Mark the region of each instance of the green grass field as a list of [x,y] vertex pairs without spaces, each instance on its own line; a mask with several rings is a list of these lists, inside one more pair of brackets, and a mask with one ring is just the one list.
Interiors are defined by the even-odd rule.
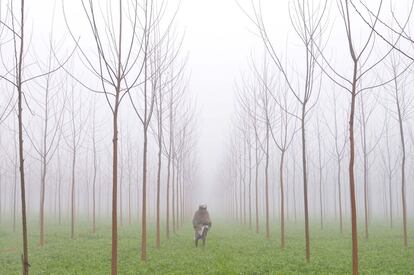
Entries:
[[[342,236],[336,226],[329,226],[321,232],[316,225],[311,228],[311,264],[306,264],[304,258],[304,242],[302,226],[290,224],[287,228],[287,247],[283,252],[279,248],[278,231],[272,231],[271,241],[265,240],[263,233],[257,235],[246,227],[238,225],[226,225],[222,222],[214,224],[209,234],[206,248],[194,248],[193,235],[190,223],[181,228],[170,240],[163,239],[160,250],[154,249],[154,235],[150,236],[148,251],[149,255],[147,263],[140,263],[140,246],[138,225],[119,227],[119,274],[304,274],[349,274],[351,270],[351,247],[349,227]],[[85,225],[78,226],[76,240],[69,240],[69,225],[61,226],[51,225],[47,226],[46,245],[42,248],[38,246],[38,234],[33,223],[29,235],[31,274],[110,274],[110,256],[111,246],[109,225],[99,227],[96,235],[89,233],[89,228]],[[360,274],[414,274],[414,249],[412,245],[406,250],[402,245],[401,235],[398,229],[391,230],[383,226],[372,225],[371,235],[368,241],[364,240],[360,230]],[[21,274],[20,258],[21,246],[20,236],[0,227],[0,275]],[[410,235],[414,236],[412,230]]]

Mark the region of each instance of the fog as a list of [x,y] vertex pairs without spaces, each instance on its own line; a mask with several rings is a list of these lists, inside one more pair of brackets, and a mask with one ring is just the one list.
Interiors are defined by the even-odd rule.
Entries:
[[[121,9],[116,1],[48,1],[27,1],[24,16],[24,39],[21,32],[20,4],[10,1],[1,1],[0,54],[1,60],[0,139],[0,227],[20,231],[22,219],[21,186],[23,156],[24,162],[26,211],[30,231],[55,223],[71,225],[73,235],[79,223],[114,222],[119,225],[147,223],[172,223],[173,230],[190,217],[200,204],[205,203],[215,219],[229,219],[253,227],[279,227],[280,222],[310,223],[322,227],[327,224],[351,226],[353,219],[357,220],[363,233],[378,224],[402,227],[413,225],[414,197],[413,68],[411,1],[383,1],[381,11],[377,17],[378,1],[350,4],[348,22],[342,1],[314,1],[305,5],[300,1],[235,1],[231,0],[191,1],[150,1],[150,9],[146,0],[134,7],[134,1],[126,1]],[[354,180],[350,179],[351,140],[355,146]],[[22,125],[18,120],[18,102],[22,104]],[[349,132],[351,115],[354,119],[352,139]],[[349,190],[355,186],[355,201]],[[301,154],[306,140],[305,157]],[[118,129],[114,136],[114,120]]]
[[[249,68],[252,63],[262,64],[267,54],[257,30],[246,13],[252,14],[253,7],[251,2],[217,1],[202,2],[184,1],[180,3],[169,2],[163,24],[168,24],[171,14],[178,10],[174,23],[174,35],[182,41],[178,63],[185,62],[184,77],[186,97],[192,106],[194,121],[193,129],[195,146],[193,150],[194,166],[191,208],[197,207],[198,203],[205,202],[220,213],[222,198],[217,199],[229,177],[223,173],[225,159],[229,153],[230,141],[237,132],[237,112],[241,112],[237,105],[237,86],[252,73]],[[95,46],[88,29],[83,27],[87,22],[80,3],[47,1],[39,5],[28,3],[26,24],[29,38],[25,51],[28,78],[44,70],[50,56],[52,67],[65,60],[65,67],[50,76],[55,90],[51,104],[59,113],[59,100],[65,92],[56,90],[68,85],[75,85],[74,99],[78,116],[78,127],[82,128],[79,147],[79,162],[76,172],[79,181],[79,203],[84,204],[87,199],[83,198],[91,180],[92,169],[91,140],[92,111],[95,105],[99,162],[98,183],[104,190],[102,196],[109,196],[110,176],[111,153],[110,148],[111,125],[106,122],[110,117],[104,98],[86,89],[75,80],[67,75],[66,70],[76,71],[75,77],[79,78],[86,69],[68,29],[79,38],[80,44],[91,54]],[[320,121],[323,161],[324,206],[329,217],[335,214],[334,201],[328,198],[335,193],[335,164],[333,153],[334,140],[329,133],[333,127],[331,102],[334,94],[338,97],[339,134],[342,139],[346,135],[345,126],[348,101],[342,90],[324,76],[316,105],[307,117],[309,145],[308,149],[311,211],[317,213],[317,163],[316,120]],[[397,123],[389,112],[395,112],[388,92],[393,89],[390,83],[374,90],[369,90],[363,93],[369,114],[367,133],[370,152],[369,175],[370,210],[379,217],[384,218],[383,200],[386,192],[384,180],[384,163],[381,158],[384,154],[385,136],[389,136],[390,152],[394,162],[398,161],[399,149]],[[27,148],[25,155],[28,176],[28,208],[34,220],[38,211],[39,199],[40,163],[33,142],[40,146],[42,127],[42,84],[46,80],[40,77],[28,85],[24,122]],[[277,4],[263,1],[261,5],[271,41],[276,46],[293,77],[303,78],[300,63],[304,52],[292,27],[288,14],[289,6],[287,2]],[[10,218],[13,202],[14,178],[18,181],[13,169],[16,158],[14,135],[16,128],[15,115],[11,112],[2,122],[2,209],[3,216]],[[337,54],[346,50],[336,5],[330,4],[328,8],[329,15],[324,21],[325,29],[326,56],[346,73],[348,69],[345,56]],[[132,167],[139,167],[141,161],[138,155],[140,151],[139,141],[142,137],[138,123],[128,105],[121,109],[121,147],[130,148],[123,143],[131,143]],[[56,203],[57,154],[53,153],[50,162],[51,170],[47,177],[46,210],[53,214]],[[278,151],[273,144],[270,165],[272,195],[277,202]],[[357,177],[358,199],[362,201],[362,165],[360,128],[357,124]],[[410,137],[412,121],[408,105],[406,118],[407,136],[408,167],[412,166],[411,159],[412,141]],[[155,147],[150,149],[150,195],[154,192],[156,156]],[[385,61],[366,81],[373,83],[390,75]],[[63,163],[69,162],[68,138],[63,138],[58,145],[51,146],[54,152],[58,146]],[[299,141],[295,136],[289,155],[297,155],[297,181],[300,182]],[[61,171],[63,194],[69,186],[70,166],[61,166]],[[69,114],[64,114],[59,126],[59,135],[68,136]],[[398,181],[399,173],[393,174],[395,207],[400,207]],[[119,168],[127,174],[134,174],[133,189],[139,188],[139,176],[121,163]],[[372,55],[379,56],[388,49],[384,42],[377,38],[378,45]],[[411,168],[407,171],[407,197],[413,193]],[[408,89],[411,82],[409,71],[402,76],[402,89]],[[343,172],[344,202],[347,203],[347,174],[345,168]],[[2,106],[6,106],[12,92],[6,84],[2,84],[6,90]],[[84,81],[94,87],[100,85],[91,76],[84,75]],[[3,62],[10,62],[6,44],[2,51]],[[53,53],[48,53],[49,39],[53,39]],[[86,205],[81,205],[78,212],[86,214]],[[109,207],[109,203],[102,197],[102,208]],[[408,213],[412,212],[413,202],[408,201]],[[271,62],[267,61],[272,72],[278,74]],[[346,151],[342,166],[346,166],[348,153]],[[363,38],[367,30],[355,34]],[[354,20],[363,28],[365,24],[359,20]],[[301,187],[298,183],[297,190],[300,199]],[[66,60],[73,49],[76,53]],[[62,205],[69,204],[64,196]],[[292,171],[287,171],[287,178],[291,177]],[[151,138],[150,146],[156,146]],[[386,123],[388,135],[384,134]],[[349,206],[345,206],[343,211],[348,211]],[[16,198],[20,191],[16,187]],[[364,43],[356,39],[358,44]]]

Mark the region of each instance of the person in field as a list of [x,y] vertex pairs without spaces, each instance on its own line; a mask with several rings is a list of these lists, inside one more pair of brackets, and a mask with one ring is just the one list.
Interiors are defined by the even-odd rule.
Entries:
[[203,241],[203,245],[205,245],[206,235],[207,237],[207,232],[211,227],[212,224],[211,221],[209,213],[207,210],[207,205],[205,204],[201,204],[198,209],[195,213],[192,221],[194,230],[195,230],[195,245],[197,248],[198,244],[198,240],[202,240]]

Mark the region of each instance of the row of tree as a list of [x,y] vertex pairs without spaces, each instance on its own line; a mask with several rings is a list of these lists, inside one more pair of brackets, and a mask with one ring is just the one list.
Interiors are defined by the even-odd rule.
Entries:
[[[408,31],[413,3],[409,4],[409,13],[401,15],[390,5],[391,23],[382,18],[383,0],[372,9],[363,3],[345,0],[337,1],[335,10],[328,1],[290,1],[289,12],[291,24],[296,37],[289,45],[299,45],[293,51],[293,57],[287,58],[288,48],[283,52],[271,36],[272,30],[265,22],[262,5],[251,2],[251,8],[241,7],[256,30],[265,48],[265,54],[260,58],[253,58],[249,69],[238,83],[236,91],[237,97],[234,130],[229,143],[229,149],[223,163],[222,179],[227,191],[225,195],[229,215],[241,223],[255,224],[257,234],[260,226],[259,218],[263,215],[266,239],[270,237],[271,214],[276,212],[280,223],[280,248],[285,249],[285,216],[289,214],[288,206],[295,217],[299,204],[303,212],[306,249],[306,262],[310,261],[311,248],[309,227],[311,205],[322,229],[327,215],[339,217],[339,229],[342,234],[345,221],[345,214],[349,208],[352,235],[353,274],[358,274],[358,247],[357,212],[363,212],[365,239],[369,238],[369,224],[377,206],[379,216],[387,215],[391,228],[395,222],[396,206],[401,220],[404,246],[408,247],[407,219],[407,156],[412,155],[414,141],[411,128],[413,105],[413,97],[410,92],[412,76],[412,41]],[[345,161],[348,163],[347,175],[343,174]],[[331,58],[332,54],[342,52],[347,54]],[[340,22],[331,22],[331,18],[337,16]],[[301,189],[297,179],[301,179]],[[347,189],[343,182],[348,182]]]
[[[79,6],[63,3],[54,8],[46,40],[42,31],[29,33],[26,26],[27,16],[25,0],[1,3],[1,48],[3,69],[1,75],[3,91],[1,99],[1,153],[0,210],[1,222],[10,209],[15,231],[17,210],[22,212],[23,274],[29,274],[28,215],[39,215],[39,242],[42,247],[45,243],[46,221],[55,216],[60,224],[63,217],[70,217],[71,239],[76,237],[76,225],[82,216],[87,217],[95,234],[97,227],[97,212],[101,216],[106,204],[112,207],[106,209],[112,220],[112,274],[117,274],[118,224],[126,220],[130,225],[134,211],[141,222],[141,260],[147,261],[148,217],[151,207],[156,224],[156,247],[160,248],[161,222],[165,221],[165,233],[167,238],[180,227],[192,204],[191,195],[196,172],[194,103],[188,92],[185,69],[186,57],[181,54],[182,38],[177,32],[175,21],[178,9],[169,7],[166,1],[145,0],[115,1],[81,1]],[[66,31],[57,38],[54,29],[58,23],[65,25]],[[72,16],[82,10],[83,20]],[[47,40],[47,48],[39,42]],[[18,208],[17,194],[21,194]],[[27,212],[27,208],[39,210]]]

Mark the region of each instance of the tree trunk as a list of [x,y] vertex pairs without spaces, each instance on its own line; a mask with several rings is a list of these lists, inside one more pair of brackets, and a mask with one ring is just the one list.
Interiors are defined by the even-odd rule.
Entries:
[[294,220],[295,224],[297,223],[297,219],[296,202],[296,160],[297,159],[293,158],[293,179],[292,183],[293,187],[293,197],[294,215]]
[[366,133],[366,122],[363,97],[361,97],[361,102],[362,124],[362,130],[361,128],[362,136],[362,140],[363,162],[363,175],[364,197],[364,219],[365,235],[365,239],[369,239],[368,224],[368,176],[367,172],[368,158],[367,148]]
[[269,121],[270,120],[266,119],[266,154],[265,173],[265,209],[266,229],[266,239],[270,239],[270,233],[269,214],[269,191],[268,176],[269,156]]
[[280,176],[279,181],[280,179],[280,244],[282,251],[285,247],[285,225],[284,214],[285,210],[284,205],[284,187],[283,174],[284,160],[285,152],[286,151],[282,150],[280,160],[279,174]]
[[252,204],[251,191],[252,179],[251,162],[252,164],[251,157],[251,150],[250,141],[249,144],[249,162],[248,166],[249,170],[249,185],[248,189],[249,195],[248,193],[249,199],[249,203],[248,201],[249,207],[249,229],[253,228],[252,227]]
[[16,225],[17,201],[17,167],[14,167],[14,178],[13,195],[13,232],[17,231],[16,230]]
[[[119,84],[116,92],[116,97],[115,102],[116,102],[113,115],[113,152],[112,175],[112,221],[111,225],[112,232],[111,263],[111,271],[112,275],[117,275],[117,240],[118,242],[117,233],[117,193],[118,171],[118,125],[119,89]],[[118,79],[118,85],[120,82]]]
[[160,107],[158,122],[158,156],[157,177],[157,181],[156,202],[156,248],[160,248],[160,200],[161,176],[162,154],[162,113],[161,96],[161,92],[159,92],[160,100]]
[[319,198],[320,218],[320,227],[322,231],[323,229],[323,198],[322,179],[322,162],[321,145],[321,141],[319,125],[319,119],[317,123],[318,127],[318,149],[319,169]]
[[119,198],[120,200],[119,205],[120,223],[121,228],[123,224],[123,199],[122,195],[123,177],[123,159],[122,150],[122,146],[121,144],[120,160],[121,158],[120,174],[119,183],[120,181],[119,188]]
[[388,181],[389,197],[389,205],[390,221],[390,227],[393,228],[393,208],[392,191],[392,178],[390,174],[389,177]]
[[60,163],[60,156],[58,152],[58,156],[59,160],[58,162],[59,167],[58,170],[59,168],[58,174],[59,172],[58,189],[58,215],[59,225],[61,225],[61,185],[62,181],[61,180]]
[[408,243],[407,222],[407,211],[406,200],[405,179],[405,174],[406,156],[405,141],[404,136],[404,132],[402,116],[399,100],[397,92],[396,93],[396,99],[398,114],[398,120],[399,124],[400,136],[402,152],[401,178],[401,190],[402,210],[403,226],[404,246],[408,248]]
[[[132,219],[131,210],[131,187],[132,183],[131,178],[131,169],[132,169],[130,165],[129,164],[128,181],[128,224],[131,225],[131,217]],[[130,159],[129,160],[130,162]]]
[[257,136],[256,138],[256,153],[255,151],[256,156],[255,161],[256,159],[255,176],[255,206],[256,216],[255,214],[256,222],[256,233],[259,233],[259,198],[258,191],[259,193],[258,186],[258,182],[259,164],[258,155],[257,140]]
[[239,206],[240,222],[242,225],[243,221],[243,183],[242,166],[242,162],[241,157],[240,155],[239,172],[240,173],[239,180]]
[[247,160],[246,153],[246,144],[244,141],[243,154],[243,224],[246,224],[247,220],[246,202],[246,165]]
[[148,126],[144,125],[144,136],[143,157],[143,184],[142,205],[142,231],[141,252],[141,260],[145,262],[147,259],[147,208],[147,155],[147,144],[148,140],[147,135],[147,127]]
[[183,227],[184,223],[185,213],[186,197],[188,197],[185,195],[186,193],[184,189],[185,176],[184,171],[185,173],[184,165],[184,161],[183,163],[182,170],[183,172],[181,173],[182,177],[181,182],[181,224]]
[[364,165],[363,163],[364,169],[363,173],[364,187],[364,216],[365,234],[365,239],[367,239],[369,238],[368,225],[368,191],[367,172],[367,157],[365,151],[364,153]]
[[349,171],[350,199],[351,209],[352,236],[352,254],[353,274],[356,275],[358,274],[358,249],[357,226],[356,200],[355,183],[354,171],[355,155],[355,150],[354,127],[355,108],[356,100],[356,89],[357,81],[356,77],[357,73],[357,61],[354,61],[354,66],[352,87],[351,96],[351,105],[349,117],[349,132],[350,148]]
[[92,212],[93,227],[92,230],[93,233],[96,233],[96,186],[97,166],[96,150],[95,133],[95,123],[93,126],[93,162],[94,166],[93,177],[92,203],[93,203]]
[[337,161],[338,167],[337,176],[338,190],[338,194],[339,210],[340,228],[340,232],[342,235],[343,231],[343,227],[342,210],[342,203],[341,186],[341,161],[339,160]]
[[[40,211],[40,246],[44,246],[44,215],[45,193],[46,178],[47,168],[47,145],[48,123],[48,109],[49,81],[49,77],[47,81],[47,86],[46,90],[45,99],[44,125],[42,150],[41,161],[42,162],[41,166],[41,178]],[[49,70],[50,68],[50,62],[49,64]]]
[[[144,59],[144,104],[143,129],[144,138],[143,143],[143,163],[142,172],[143,170],[142,179],[142,217],[141,240],[141,261],[146,262],[147,258],[147,157],[148,131],[149,123],[147,120],[147,91],[148,69],[148,50],[149,32],[145,24],[145,33],[144,41],[145,45],[144,54],[145,54]],[[147,25],[147,3],[145,3],[145,20]]]
[[307,179],[307,171],[306,150],[305,128],[305,123],[306,105],[304,104],[303,103],[302,108],[301,126],[302,140],[302,155],[303,175],[304,197],[304,205],[305,227],[305,231],[306,253],[306,260],[309,264],[310,260],[310,245],[309,226],[308,205],[308,200]]
[[76,150],[74,145],[73,149],[72,164],[72,172],[71,191],[71,239],[74,239],[74,233],[75,215],[75,174],[76,156]]
[[178,232],[179,226],[179,216],[180,218],[179,211],[179,206],[180,196],[179,198],[180,192],[180,188],[179,190],[180,185],[179,181],[180,169],[180,163],[177,159],[177,164],[176,181],[176,214],[175,216],[176,220],[175,225],[176,223],[176,229]]
[[27,228],[26,207],[25,184],[24,159],[23,136],[23,112],[22,108],[23,102],[22,79],[23,57],[23,53],[24,49],[23,45],[24,39],[24,7],[25,1],[21,0],[21,7],[20,30],[20,44],[18,64],[17,86],[18,98],[18,112],[19,146],[19,158],[20,172],[21,194],[21,200],[22,208],[21,206],[22,216],[22,231],[23,245],[22,266],[22,270],[24,275],[29,274],[29,260],[28,249]]
[[172,180],[171,184],[172,190],[171,189],[172,195],[172,224],[173,232],[175,235],[176,231],[175,214],[175,199],[176,201],[175,194],[175,172],[176,174],[175,165],[175,159],[173,156],[172,163]]
[[168,159],[167,169],[167,173],[166,192],[166,236],[168,240],[170,236],[170,193],[170,179],[171,163],[171,159],[170,155],[171,151],[171,141],[170,143],[170,147]]
[[43,246],[44,244],[44,213],[45,195],[45,188],[46,178],[45,180],[46,174],[46,160],[44,156],[42,156],[42,163],[41,178],[41,182],[40,201],[40,246]]

